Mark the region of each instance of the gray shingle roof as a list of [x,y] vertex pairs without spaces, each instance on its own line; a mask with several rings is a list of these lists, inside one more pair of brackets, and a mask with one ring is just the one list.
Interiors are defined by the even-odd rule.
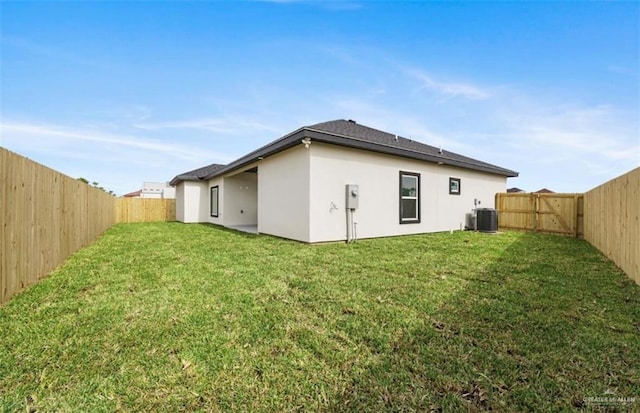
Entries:
[[[468,157],[419,142],[386,132],[358,124],[350,120],[334,120],[313,125],[306,128],[361,140],[382,146],[379,150],[384,153],[390,153],[402,156],[401,152],[414,152],[416,156],[410,156],[419,159],[457,166],[511,177],[518,176],[517,172]],[[390,148],[385,152],[384,147]]]
[[[509,177],[515,177],[519,174],[514,171],[471,158],[379,130],[358,124],[355,121],[340,119],[302,127],[262,147],[255,150],[223,167],[215,164],[196,171],[204,170],[215,165],[217,167],[197,179],[208,179],[234,171],[261,159],[300,144],[302,139],[309,138],[314,141],[408,158],[484,172]],[[196,172],[192,171],[175,177],[170,183],[173,185],[183,179],[182,176],[188,176]]]
[[208,176],[223,168],[226,165],[218,164],[212,164],[180,174],[175,177],[170,181],[170,185],[175,185],[182,181],[196,181],[204,179]]

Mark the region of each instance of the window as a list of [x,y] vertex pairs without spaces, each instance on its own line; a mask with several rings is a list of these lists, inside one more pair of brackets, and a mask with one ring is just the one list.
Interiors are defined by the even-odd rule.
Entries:
[[400,224],[411,223],[420,223],[420,174],[400,171]]
[[456,195],[460,195],[461,191],[461,182],[460,178],[454,178],[450,177],[449,180],[449,194]]
[[219,214],[218,211],[219,198],[218,193],[218,186],[215,186],[210,188],[210,213],[211,217],[218,217]]

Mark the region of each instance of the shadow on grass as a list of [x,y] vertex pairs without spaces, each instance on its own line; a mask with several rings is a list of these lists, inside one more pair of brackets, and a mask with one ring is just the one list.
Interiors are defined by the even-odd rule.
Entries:
[[[572,409],[623,411],[640,407],[640,383],[638,367],[640,363],[640,289],[610,262],[585,241],[565,237],[522,233],[502,251],[483,251],[483,237],[470,237],[470,242],[487,261],[471,263],[438,276],[459,288],[455,294],[440,303],[433,312],[424,312],[414,327],[399,332],[382,345],[372,347],[371,351],[378,354],[378,362],[371,365],[361,374],[352,376],[341,397],[331,406],[333,411],[358,410],[360,406],[371,406],[373,399],[380,410],[443,410],[554,411]],[[604,397],[609,397],[612,403],[599,405]],[[633,407],[617,398],[635,403]]]
[[[599,408],[588,404],[587,398],[608,395],[638,398],[640,386],[640,289],[586,242],[562,237],[515,233],[490,236],[471,233],[434,234],[312,246],[273,237],[248,234],[209,224],[160,223],[156,224],[121,224],[109,230],[96,244],[80,251],[50,277],[19,296],[0,312],[0,410],[24,410],[25,399],[34,395],[40,411],[293,411],[463,411],[467,410],[548,411]],[[603,406],[610,410],[624,410],[624,406]]]

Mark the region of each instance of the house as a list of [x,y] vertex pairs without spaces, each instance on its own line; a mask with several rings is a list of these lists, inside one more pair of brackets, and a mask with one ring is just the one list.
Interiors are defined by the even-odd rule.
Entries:
[[536,191],[533,193],[544,194],[555,193],[555,192],[546,188],[542,188],[542,189]]
[[[222,226],[223,222],[220,211],[216,212],[217,217],[214,217],[213,210],[213,202],[218,203],[220,194],[216,193],[215,199],[208,199],[213,192],[213,188],[208,192],[209,187],[207,178],[214,175],[226,166],[219,164],[212,164],[207,166],[178,175],[171,180],[170,184],[176,186],[176,219],[181,222],[190,223],[209,222],[209,217],[214,218],[221,218],[214,221]],[[257,218],[252,217],[244,221],[250,223],[246,225],[257,225]]]
[[142,190],[138,190],[122,195],[123,198],[140,198],[142,193]]
[[141,197],[144,198],[152,198],[171,199],[175,199],[175,188],[167,182],[143,182],[143,185]]
[[513,188],[509,188],[505,191],[508,193],[522,193],[527,192],[522,189],[515,187],[511,187]]
[[176,186],[176,217],[181,222],[207,222],[233,228],[248,228],[258,232],[310,243],[455,230],[463,229],[467,215],[478,202],[483,207],[493,207],[496,192],[505,192],[507,177],[517,177],[517,172],[365,126],[350,120],[336,120],[300,128],[226,165],[214,164],[178,175],[169,184]]
[[122,196],[126,198],[145,198],[168,199],[175,199],[175,188],[167,182],[143,182],[143,186],[142,189],[128,193]]

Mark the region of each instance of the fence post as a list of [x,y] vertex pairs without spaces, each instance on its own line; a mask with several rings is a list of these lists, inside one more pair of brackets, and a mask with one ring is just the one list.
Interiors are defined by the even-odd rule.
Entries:
[[574,193],[573,210],[573,236],[578,239],[578,225],[579,221],[578,216],[579,211],[578,204],[578,195]]
[[538,232],[539,222],[539,194],[531,194],[531,195],[533,202],[533,228],[534,232]]

